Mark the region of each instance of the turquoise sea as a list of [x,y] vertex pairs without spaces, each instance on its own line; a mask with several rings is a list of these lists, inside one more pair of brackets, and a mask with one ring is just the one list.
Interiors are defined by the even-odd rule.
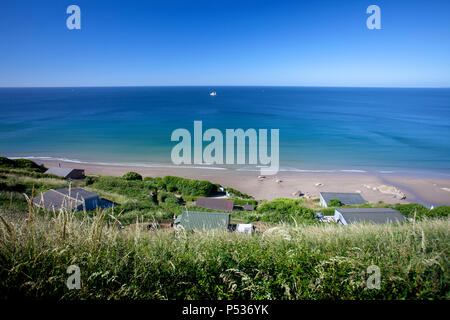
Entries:
[[[450,89],[360,88],[270,87],[88,87],[84,88],[0,88],[0,156],[69,159],[76,162],[139,164],[151,166],[171,166],[170,151],[176,143],[170,141],[172,130],[184,127],[193,133],[193,121],[202,120],[204,129],[217,128],[221,130],[241,128],[280,129],[280,170],[300,171],[428,173],[450,176]],[[227,168],[233,170],[256,170],[252,165]],[[215,97],[208,95],[213,90],[218,93]]]

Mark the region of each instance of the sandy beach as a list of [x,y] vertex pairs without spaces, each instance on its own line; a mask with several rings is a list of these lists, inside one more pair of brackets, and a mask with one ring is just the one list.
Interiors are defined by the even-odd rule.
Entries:
[[403,203],[416,202],[429,206],[450,205],[450,179],[424,178],[401,176],[390,174],[377,175],[357,172],[334,173],[292,172],[281,172],[273,176],[260,176],[260,172],[225,170],[217,170],[173,167],[169,168],[159,167],[145,167],[117,165],[103,165],[84,163],[77,163],[49,160],[38,161],[48,167],[55,166],[84,169],[86,174],[120,176],[130,171],[135,171],[144,176],[159,177],[171,175],[194,179],[206,180],[239,190],[253,196],[257,199],[265,199],[270,200],[281,197],[290,198],[298,198],[300,193],[307,197],[315,198],[319,196],[319,192],[359,192],[368,202]]

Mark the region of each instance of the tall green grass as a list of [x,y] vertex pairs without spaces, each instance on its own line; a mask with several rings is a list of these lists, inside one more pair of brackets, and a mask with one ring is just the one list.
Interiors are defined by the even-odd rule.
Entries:
[[[449,269],[448,260],[450,219],[446,218],[394,225],[358,225],[342,226],[331,224],[287,226],[281,225],[264,233],[252,236],[223,232],[190,232],[161,230],[150,232],[136,224],[136,228],[119,229],[114,222],[107,222],[107,210],[92,216],[86,215],[80,219],[69,213],[61,212],[53,216],[35,215],[31,205],[29,212],[20,214],[0,211],[0,286],[1,298],[112,299],[449,299]],[[80,290],[66,288],[68,265],[78,265],[81,270],[82,286]],[[381,269],[381,289],[368,289],[366,268],[375,264]]]
[[[36,177],[24,175],[21,173],[7,173],[0,177],[0,191],[5,191],[9,192],[11,191],[31,194],[33,187],[36,194],[43,192],[53,188],[53,189],[64,188],[68,186],[67,181],[62,179],[46,175],[46,177]],[[78,182],[73,182],[72,186],[82,185],[82,183]]]

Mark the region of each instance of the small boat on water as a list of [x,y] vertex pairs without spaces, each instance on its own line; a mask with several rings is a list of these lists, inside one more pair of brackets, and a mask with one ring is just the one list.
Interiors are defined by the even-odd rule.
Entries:
[[210,92],[210,96],[216,96],[216,92],[215,91],[211,91],[213,92]]

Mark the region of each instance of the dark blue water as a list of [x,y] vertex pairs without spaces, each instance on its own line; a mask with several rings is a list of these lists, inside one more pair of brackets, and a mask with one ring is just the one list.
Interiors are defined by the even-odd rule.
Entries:
[[[170,164],[170,152],[175,143],[170,141],[171,132],[177,128],[185,128],[193,132],[193,120],[203,120],[203,128],[233,129],[238,128],[276,128],[280,130],[280,164],[283,170],[343,170],[450,173],[450,89],[327,88],[262,87],[119,87],[115,88],[42,88],[0,89],[0,155],[61,158],[92,162],[123,163],[136,163],[153,165]],[[208,96],[211,90],[218,92],[216,97]]]

